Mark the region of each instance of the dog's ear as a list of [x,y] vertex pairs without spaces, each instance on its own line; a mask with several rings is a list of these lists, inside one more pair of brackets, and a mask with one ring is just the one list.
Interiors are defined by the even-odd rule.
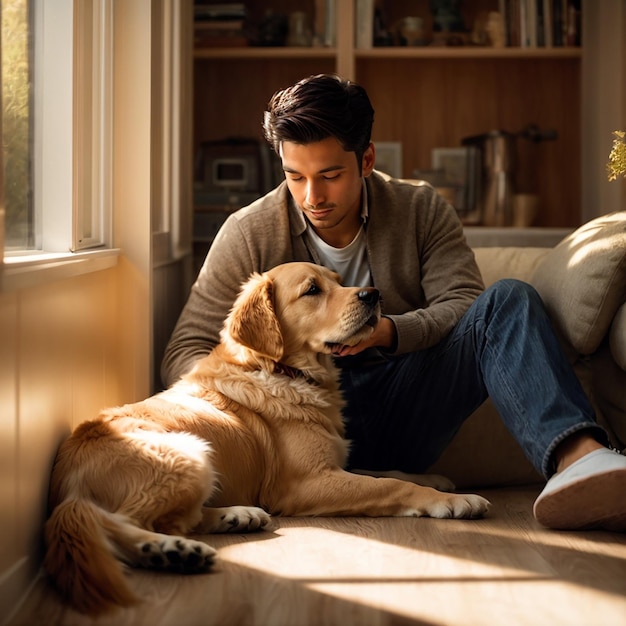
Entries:
[[232,339],[248,348],[278,362],[283,355],[284,344],[280,326],[275,314],[272,298],[272,282],[269,277],[255,273],[246,284],[245,283],[227,319],[225,329]]

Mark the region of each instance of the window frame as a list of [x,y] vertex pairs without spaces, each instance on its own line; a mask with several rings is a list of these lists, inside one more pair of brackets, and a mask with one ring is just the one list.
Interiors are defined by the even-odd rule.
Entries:
[[34,38],[34,78],[33,193],[35,224],[35,249],[4,251],[4,228],[0,218],[0,253],[3,260],[1,290],[8,291],[65,275],[61,267],[67,265],[67,276],[103,268],[115,264],[120,251],[112,248],[113,61],[113,0],[31,0],[34,13],[32,23]]
[[72,169],[73,173],[73,233],[71,251],[111,245],[112,187],[113,80],[113,6],[111,0],[82,0],[74,3],[74,29],[73,102],[74,108]]

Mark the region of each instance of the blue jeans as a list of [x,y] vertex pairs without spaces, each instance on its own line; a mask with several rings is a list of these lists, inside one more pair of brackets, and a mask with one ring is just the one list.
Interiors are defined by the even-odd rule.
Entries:
[[496,283],[482,293],[447,337],[434,347],[398,356],[389,356],[376,364],[356,366],[341,362],[341,385],[347,401],[345,414],[348,439],[352,440],[349,467],[376,470],[395,469],[412,473],[423,473],[434,463],[465,420],[489,395],[504,422],[536,469],[547,478],[555,472],[552,454],[557,445],[574,432],[585,429],[605,444],[608,440],[605,431],[597,425],[591,405],[562,351],[540,297],[531,286],[517,280],[507,279]]

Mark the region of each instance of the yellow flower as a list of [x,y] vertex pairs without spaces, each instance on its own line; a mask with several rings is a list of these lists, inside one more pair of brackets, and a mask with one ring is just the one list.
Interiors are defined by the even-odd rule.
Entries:
[[609,155],[609,162],[607,163],[608,179],[609,181],[616,180],[618,176],[626,176],[626,132],[622,131],[614,131],[613,134],[615,137],[611,151]]

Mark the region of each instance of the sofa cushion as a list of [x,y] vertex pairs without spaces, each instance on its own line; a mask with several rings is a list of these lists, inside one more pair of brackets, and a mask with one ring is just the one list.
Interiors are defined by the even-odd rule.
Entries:
[[530,281],[540,294],[555,323],[572,346],[581,354],[590,355],[596,350],[607,333],[617,310],[626,300],[626,212],[617,212],[593,220],[582,226],[553,248],[536,268]]

